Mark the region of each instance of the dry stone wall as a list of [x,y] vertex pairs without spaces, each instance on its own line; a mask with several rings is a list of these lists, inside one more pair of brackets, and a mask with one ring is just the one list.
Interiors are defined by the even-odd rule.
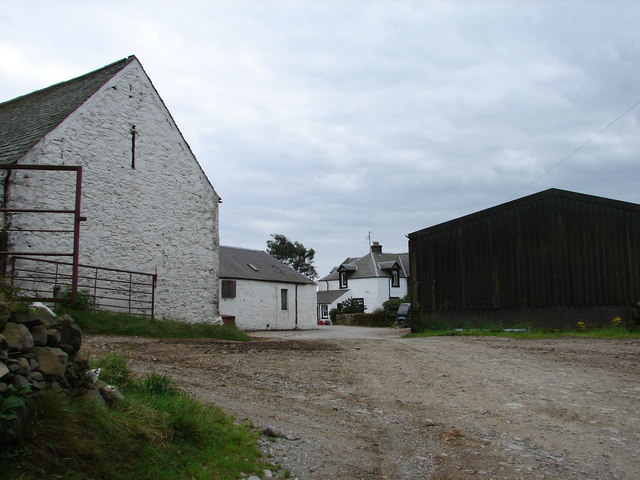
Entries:
[[[28,392],[27,399],[38,395],[46,389],[71,390],[84,388],[89,367],[88,356],[80,350],[82,343],[82,332],[74,320],[67,315],[56,317],[45,309],[27,307],[0,302],[0,404],[17,391]],[[29,401],[23,407],[15,409],[15,418],[11,420],[14,425],[5,425],[0,430],[0,445],[11,441],[18,436],[26,420]]]

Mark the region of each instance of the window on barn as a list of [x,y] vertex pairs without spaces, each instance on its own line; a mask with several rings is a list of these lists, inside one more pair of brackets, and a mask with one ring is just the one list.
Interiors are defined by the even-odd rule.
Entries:
[[281,310],[287,310],[288,308],[288,289],[281,289]]
[[234,280],[222,280],[222,298],[235,298],[236,296],[236,281]]
[[136,150],[136,137],[137,133],[135,124],[134,126],[133,124],[130,130],[131,136],[131,168],[134,169],[136,168],[136,156],[135,158]]

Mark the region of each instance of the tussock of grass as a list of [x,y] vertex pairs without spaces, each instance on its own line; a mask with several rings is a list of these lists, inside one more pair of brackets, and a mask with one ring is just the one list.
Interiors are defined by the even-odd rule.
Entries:
[[139,316],[96,311],[66,310],[81,327],[84,333],[94,334],[139,336],[161,338],[213,338],[236,341],[249,341],[250,337],[245,333],[232,326],[215,325],[203,323],[189,323],[171,320],[155,320]]
[[123,374],[122,363],[105,357],[96,363],[107,377],[121,380],[120,387],[125,396],[124,402],[119,407],[111,409],[97,401],[69,397],[63,393],[50,391],[38,398],[33,417],[22,445],[1,455],[0,478],[38,479],[42,478],[134,480],[235,479],[243,473],[255,472],[265,467],[258,451],[256,434],[237,424],[215,407],[201,404],[183,392],[166,376],[152,374],[142,381],[133,379],[131,373]]
[[128,366],[126,357],[114,353],[106,352],[97,360],[91,363],[94,368],[100,368],[100,380],[108,384],[121,387],[125,387],[131,383],[134,379],[134,376]]

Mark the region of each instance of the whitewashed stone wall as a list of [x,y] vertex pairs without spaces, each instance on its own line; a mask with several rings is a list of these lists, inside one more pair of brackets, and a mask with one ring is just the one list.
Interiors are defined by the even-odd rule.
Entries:
[[[296,284],[244,280],[236,280],[236,298],[220,298],[220,314],[234,316],[237,327],[242,330],[277,330],[308,329],[317,328],[316,311],[316,289],[315,284],[298,284],[296,293]],[[280,289],[288,289],[288,310],[282,310],[280,303]]]
[[[218,307],[218,209],[219,199],[137,59],[126,67],[30,151],[20,164],[80,165],[84,167],[82,214],[89,218],[81,227],[80,262],[86,264],[152,273],[157,270],[159,280],[156,292],[156,316],[194,322],[220,322]],[[10,200],[13,205],[34,205],[49,208],[73,208],[73,176],[68,174],[15,171],[10,189]],[[9,244],[13,250],[51,250],[52,235],[29,236],[29,244],[24,235],[12,234]],[[61,250],[71,250],[70,235],[53,238]],[[132,127],[136,129],[135,168],[132,168]],[[20,226],[20,221],[36,226],[35,220],[18,216],[12,227]],[[46,228],[52,228],[55,223],[49,215]]]

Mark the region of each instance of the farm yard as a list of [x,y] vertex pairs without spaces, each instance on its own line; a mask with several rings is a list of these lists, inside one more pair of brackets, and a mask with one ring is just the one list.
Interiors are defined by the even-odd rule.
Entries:
[[401,338],[403,330],[333,327],[312,331],[282,332],[256,332],[253,342],[153,339],[134,337],[86,336],[85,345],[94,356],[109,350],[127,355],[135,371],[167,373],[197,398],[218,405],[241,420],[249,420],[257,430],[271,425],[284,434],[284,438],[264,439],[261,446],[270,461],[290,471],[292,478],[305,479],[556,479],[635,479],[640,458],[640,369],[640,340],[604,340],[566,337],[552,340],[520,340],[492,337],[455,337]]

